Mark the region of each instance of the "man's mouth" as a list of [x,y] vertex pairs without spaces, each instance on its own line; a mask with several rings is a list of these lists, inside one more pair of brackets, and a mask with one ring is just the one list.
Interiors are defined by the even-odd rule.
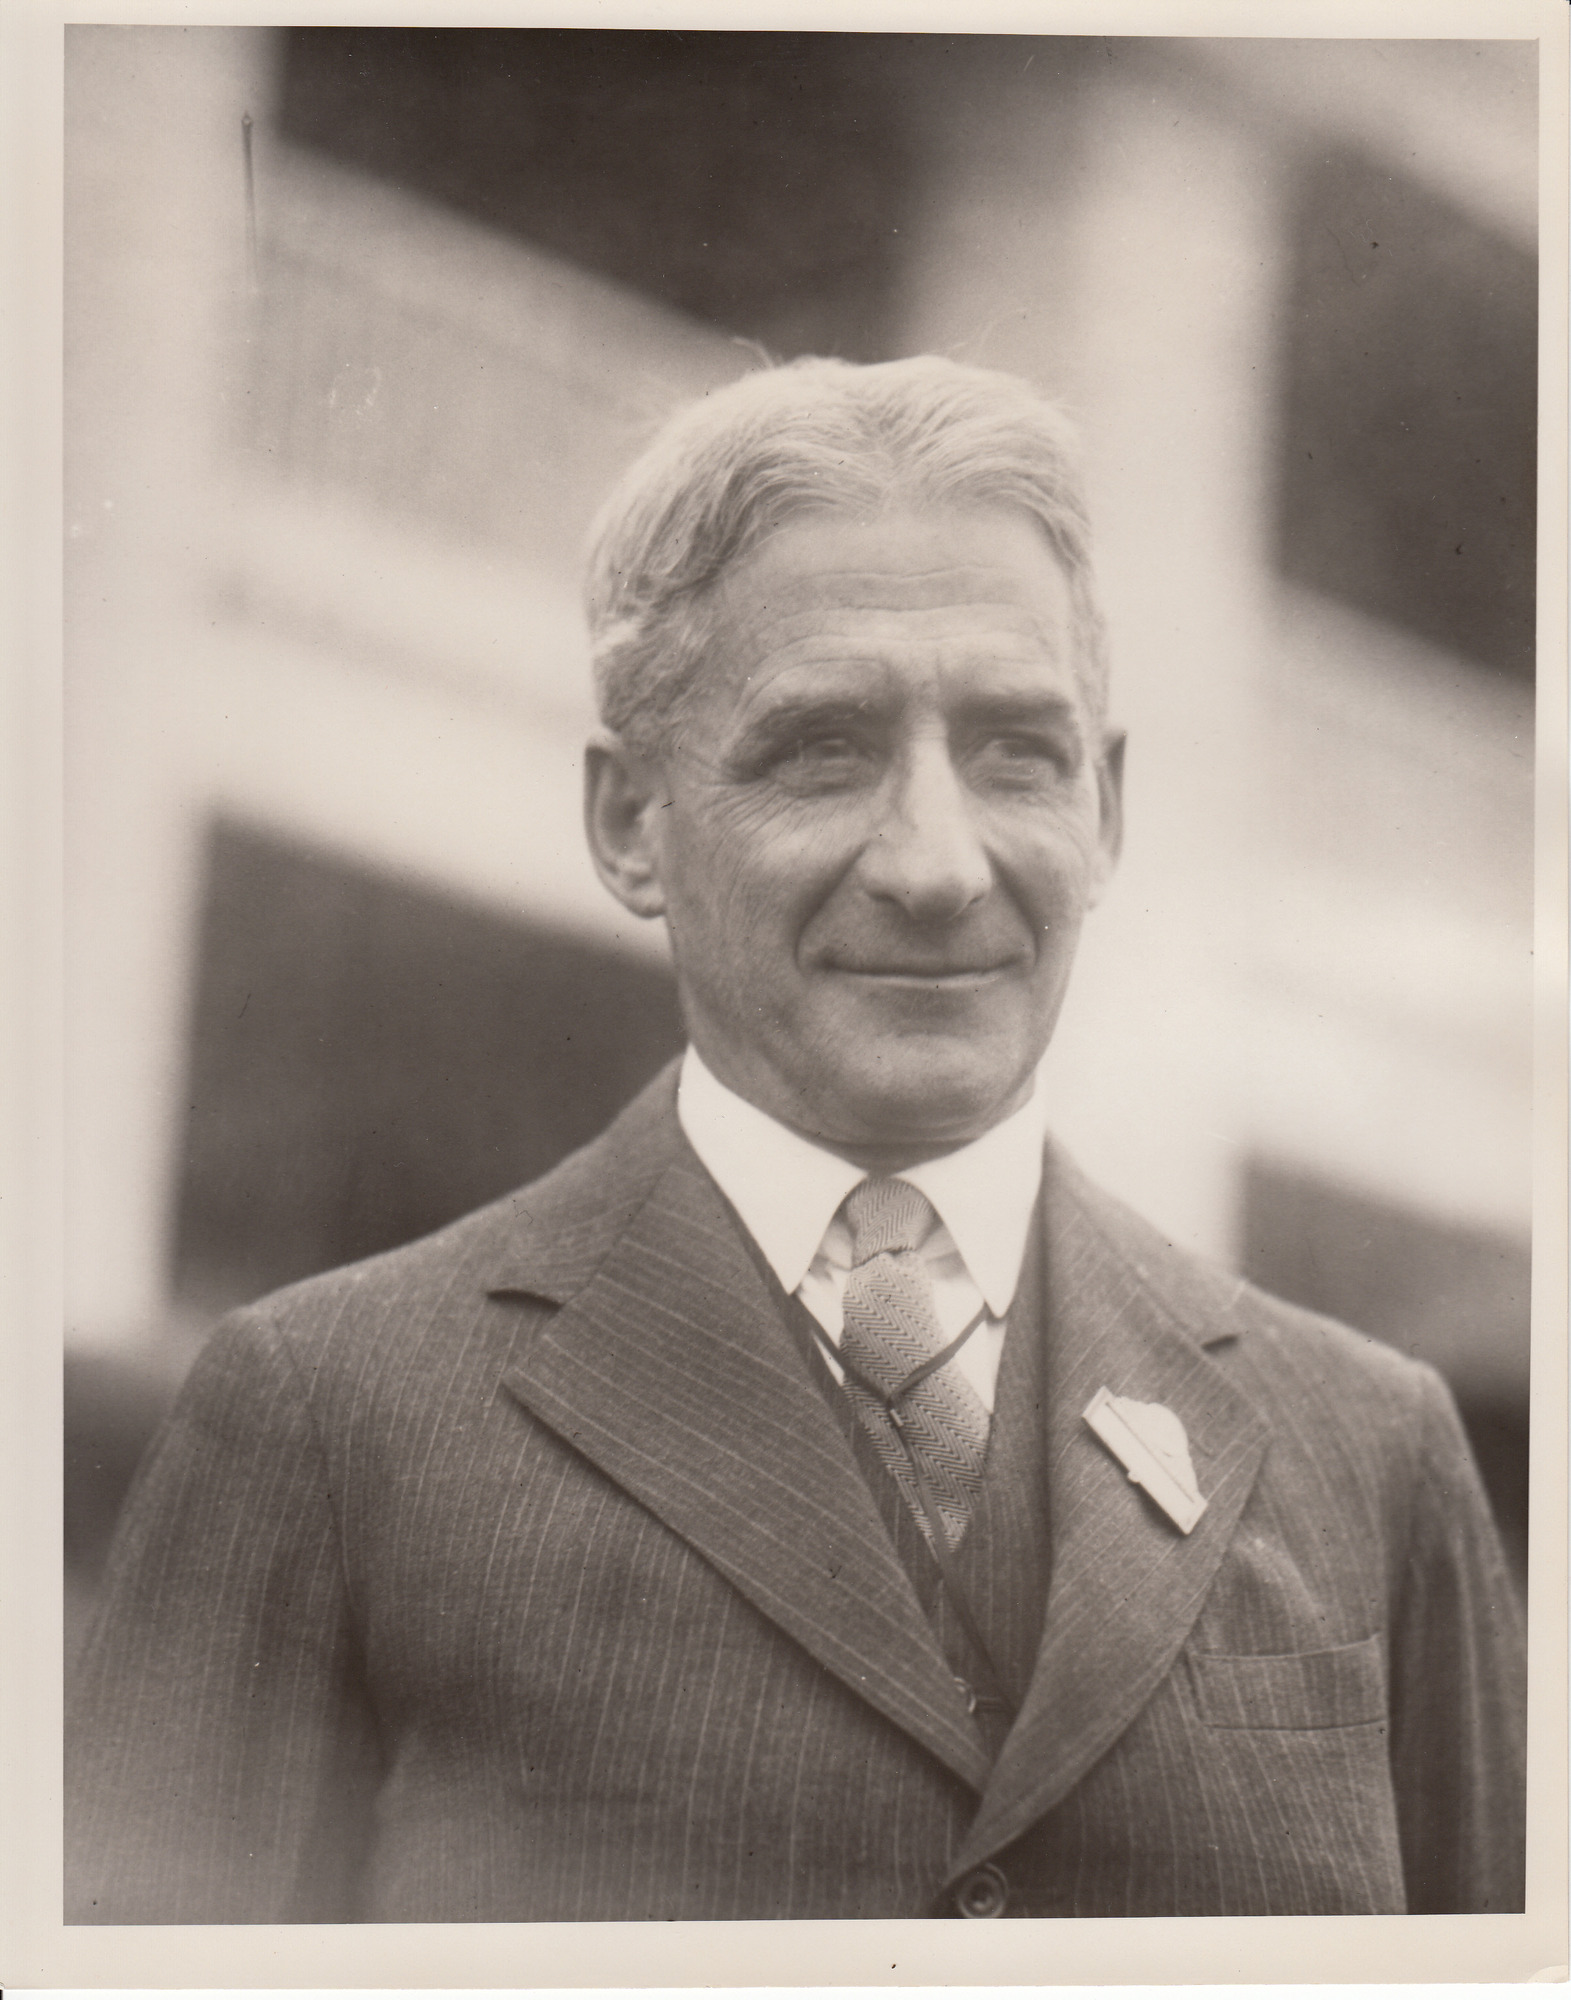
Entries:
[[956,987],[980,983],[1012,971],[1015,961],[1006,959],[982,963],[959,965],[945,964],[931,965],[896,962],[862,964],[837,961],[831,969],[847,976],[886,983],[917,985],[928,987]]

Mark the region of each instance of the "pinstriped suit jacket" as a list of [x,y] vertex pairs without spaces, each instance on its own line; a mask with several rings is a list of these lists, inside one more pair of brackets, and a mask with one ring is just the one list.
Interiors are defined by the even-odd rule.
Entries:
[[[1012,1327],[1009,1339],[1041,1339],[1052,1559],[1043,1634],[1028,1699],[992,1763],[845,1439],[770,1299],[730,1213],[681,1137],[669,1071],[597,1142],[539,1183],[417,1245],[286,1291],[226,1322],[197,1366],[127,1506],[71,1736],[69,1917],[104,1922],[903,1916],[954,1910],[953,1888],[983,1862],[1008,1878],[1011,1915],[1217,1914],[1521,1908],[1522,1664],[1514,1603],[1447,1393],[1427,1369],[1186,1260],[1050,1150],[1044,1186],[1045,1325]],[[1186,1539],[1133,1487],[1079,1417],[1100,1385],[1178,1413],[1210,1507]]]

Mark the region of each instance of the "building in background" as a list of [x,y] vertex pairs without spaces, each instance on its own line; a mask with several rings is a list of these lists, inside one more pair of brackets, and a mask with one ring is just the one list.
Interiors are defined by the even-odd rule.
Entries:
[[1524,1560],[1530,1184],[1537,85],[1533,45],[404,29],[67,29],[68,1540],[83,1601],[136,1454],[216,1311],[277,1284],[411,1237],[533,1175],[595,1131],[680,1042],[663,942],[599,890],[579,834],[578,749],[592,717],[576,557],[597,500],[670,408],[772,355],[945,353],[1026,373],[1067,400],[1084,432],[1114,655],[1115,714],[1130,728],[1128,849],[1092,926],[1045,1076],[1056,1128],[1089,1171],[1182,1240],[1440,1365],[1455,1386],[1517,1560]]

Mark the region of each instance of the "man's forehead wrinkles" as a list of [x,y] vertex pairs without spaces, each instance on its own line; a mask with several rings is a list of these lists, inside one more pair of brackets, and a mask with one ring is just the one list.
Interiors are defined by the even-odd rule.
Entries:
[[1008,603],[946,602],[923,606],[826,604],[818,602],[796,605],[770,604],[759,618],[734,620],[731,628],[736,641],[749,650],[749,665],[786,656],[848,654],[861,658],[893,657],[907,649],[947,648],[983,657],[1001,646],[1026,647],[1055,657],[1065,648],[1066,637],[1057,621],[1031,607]]
[[795,573],[783,570],[757,578],[753,586],[765,611],[787,615],[800,607],[822,613],[837,608],[896,612],[946,607],[964,611],[1008,606],[1025,610],[1027,598],[1036,598],[1040,593],[1025,590],[1018,576],[1008,570],[987,565],[950,564],[927,569],[829,569]]
[[1011,575],[1002,565],[954,560],[922,565],[914,562],[885,565],[870,564],[862,567],[838,565],[794,578],[787,572],[786,581],[812,587],[831,576],[852,588],[886,588],[893,582],[923,586],[945,579]]
[[738,701],[747,709],[830,705],[844,707],[926,696],[952,704],[1073,702],[1074,690],[1067,665],[1036,645],[1015,647],[996,636],[961,651],[936,645],[916,647],[807,642],[776,649],[760,670],[739,672],[736,683]]

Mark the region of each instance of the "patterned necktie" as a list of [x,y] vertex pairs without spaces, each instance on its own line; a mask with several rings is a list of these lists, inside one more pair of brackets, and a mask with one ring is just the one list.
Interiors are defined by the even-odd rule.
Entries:
[[937,1218],[922,1192],[899,1179],[866,1179],[847,1198],[843,1210],[851,1233],[853,1266],[845,1286],[840,1354],[847,1367],[847,1393],[930,1542],[933,1534],[911,1470],[914,1461],[952,1549],[963,1534],[980,1489],[990,1418],[978,1395],[951,1360],[901,1393],[910,1376],[950,1344],[934,1308],[931,1283],[917,1248]]

